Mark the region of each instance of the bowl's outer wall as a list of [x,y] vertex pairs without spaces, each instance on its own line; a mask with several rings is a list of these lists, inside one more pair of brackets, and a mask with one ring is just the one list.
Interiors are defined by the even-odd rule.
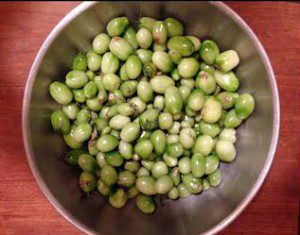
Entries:
[[[85,231],[106,234],[198,234],[206,232],[216,226],[236,209],[248,195],[264,168],[271,144],[274,120],[273,96],[268,73],[263,60],[253,42],[242,28],[222,11],[213,5],[206,2],[168,2],[164,3],[154,2],[101,2],[93,5],[73,20],[54,40],[42,59],[33,84],[31,96],[27,103],[29,103],[28,134],[28,145],[33,157],[31,161],[39,181],[44,181],[42,187],[44,192],[48,192],[47,196],[55,200],[54,204]],[[241,63],[236,71],[241,83],[240,92],[248,92],[254,95],[256,102],[255,112],[238,130],[237,150],[238,154],[237,159],[231,164],[221,164],[223,178],[220,186],[198,195],[176,201],[167,201],[159,206],[153,216],[145,215],[137,210],[134,201],[121,210],[116,210],[109,206],[105,199],[95,193],[88,198],[83,196],[78,186],[78,178],[79,172],[73,169],[63,162],[62,157],[66,147],[61,137],[53,132],[49,119],[51,112],[59,107],[51,98],[48,93],[49,84],[54,81],[64,81],[65,74],[70,70],[72,59],[78,51],[89,51],[93,37],[104,30],[109,19],[119,15],[125,15],[134,23],[139,16],[149,16],[159,19],[173,16],[184,21],[187,34],[195,35],[202,39],[211,38],[219,44],[222,50],[235,49],[241,57]]]

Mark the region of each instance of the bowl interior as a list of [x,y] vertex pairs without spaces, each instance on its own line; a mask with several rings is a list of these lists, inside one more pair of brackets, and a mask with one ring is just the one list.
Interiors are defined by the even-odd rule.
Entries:
[[[100,3],[87,3],[76,11],[84,10],[80,15],[73,17],[79,12],[73,12],[73,16],[69,16],[63,21],[69,23],[65,28],[62,23],[57,35],[52,34],[45,44],[33,69],[27,91],[28,100],[25,101],[25,141],[31,166],[40,185],[47,196],[66,217],[85,231],[106,234],[196,234],[207,232],[215,232],[232,219],[238,213],[237,209],[248,199],[254,195],[257,188],[257,182],[262,181],[261,173],[268,171],[273,155],[269,153],[272,142],[274,126],[278,120],[274,119],[275,109],[273,104],[274,96],[270,74],[255,38],[251,38],[248,30],[243,27],[239,20],[223,9],[223,5],[218,3],[214,4],[207,2],[102,2]],[[50,113],[58,107],[48,94],[48,88],[50,83],[57,80],[63,81],[66,73],[71,67],[72,58],[79,51],[88,51],[91,47],[92,38],[99,33],[104,31],[109,19],[119,15],[125,15],[134,23],[140,15],[162,19],[172,16],[183,21],[188,34],[197,36],[202,39],[211,38],[216,41],[222,50],[233,49],[239,52],[241,62],[236,72],[241,82],[240,92],[248,92],[254,95],[256,102],[256,108],[253,114],[238,130],[237,152],[238,156],[233,164],[221,164],[223,179],[221,185],[199,195],[175,201],[168,200],[158,206],[153,216],[143,214],[137,210],[133,200],[122,210],[114,209],[108,205],[104,198],[96,194],[87,198],[82,195],[78,186],[78,172],[63,162],[62,156],[66,148],[60,135],[54,133],[50,125]]]

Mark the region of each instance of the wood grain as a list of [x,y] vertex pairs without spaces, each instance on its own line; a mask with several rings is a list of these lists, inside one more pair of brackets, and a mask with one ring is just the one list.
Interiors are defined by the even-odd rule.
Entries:
[[[38,50],[46,37],[60,19],[80,2],[14,2],[8,3],[0,2],[0,105],[1,109],[0,122],[0,234],[80,234],[80,231],[63,219],[47,200],[39,189],[28,166],[22,142],[21,119],[21,109],[25,84],[31,65]],[[242,214],[226,229],[220,234],[297,234],[299,213],[300,173],[299,161],[300,155],[299,143],[300,131],[300,34],[300,4],[289,2],[227,2],[249,25],[254,31],[264,46],[271,60],[279,89],[281,102],[281,126],[280,139],[275,159],[268,177],[259,193]]]

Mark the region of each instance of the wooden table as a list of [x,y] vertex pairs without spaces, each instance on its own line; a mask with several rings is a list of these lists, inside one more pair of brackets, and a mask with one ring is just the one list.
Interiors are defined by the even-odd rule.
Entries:
[[[80,234],[79,230],[62,218],[43,195],[34,179],[27,163],[22,141],[21,118],[23,93],[29,71],[35,56],[46,37],[63,16],[80,3],[78,2],[14,2],[8,3],[0,2],[0,150],[0,234]],[[299,147],[300,137],[300,43],[300,4],[289,2],[242,2],[227,2],[249,25],[254,31],[264,46],[272,62],[279,88],[281,103],[281,126],[280,139],[275,159],[268,177],[259,193],[246,209],[222,234],[296,234],[298,230],[299,218],[299,187],[300,173],[299,162],[297,167],[297,162],[300,158],[300,151]]]

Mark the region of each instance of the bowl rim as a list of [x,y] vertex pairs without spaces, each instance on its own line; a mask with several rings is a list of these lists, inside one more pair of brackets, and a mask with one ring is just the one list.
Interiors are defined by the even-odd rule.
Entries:
[[[98,2],[83,2],[70,11],[53,29],[44,41],[35,58],[28,77],[23,97],[22,118],[22,123],[23,141],[28,163],[35,179],[40,189],[53,206],[65,219],[85,233],[90,234],[95,234],[97,232],[83,224],[67,211],[54,196],[42,178],[36,163],[31,144],[29,133],[29,111],[30,103],[34,81],[42,60],[50,46],[60,32],[74,19],[83,12],[97,3]],[[242,28],[250,39],[261,57],[267,72],[269,85],[270,85],[272,93],[273,117],[274,118],[271,142],[263,168],[256,181],[249,192],[236,208],[218,224],[203,233],[207,235],[216,234],[222,230],[235,220],[252,200],[260,189],[269,171],[273,161],[278,141],[280,125],[280,110],[279,95],[276,81],[271,63],[261,43],[253,31],[239,15],[223,2],[216,1],[218,2],[209,1],[210,4],[217,8],[230,18]]]

